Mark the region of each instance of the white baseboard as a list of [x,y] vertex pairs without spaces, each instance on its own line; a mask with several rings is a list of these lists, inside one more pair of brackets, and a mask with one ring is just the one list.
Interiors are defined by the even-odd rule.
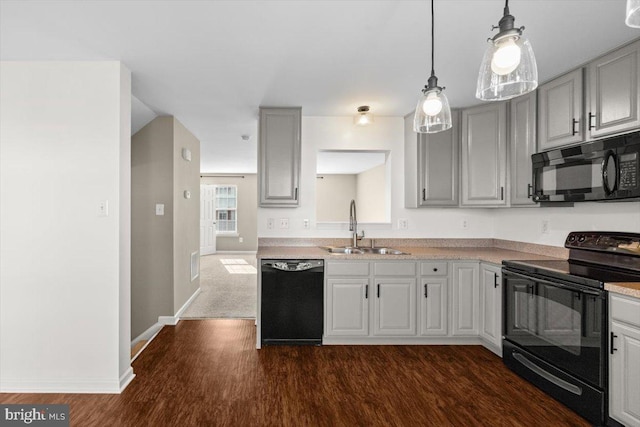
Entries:
[[137,354],[135,354],[131,361],[132,362],[135,360],[157,335],[163,327],[164,325],[159,322],[157,322],[137,337],[131,342],[131,348],[133,348],[138,342],[143,341],[147,341],[143,347],[138,350]]
[[481,345],[483,344],[479,337],[390,337],[379,337],[327,336],[323,336],[322,345]]
[[201,291],[201,288],[198,288],[194,293],[183,305],[176,313],[174,316],[159,316],[158,321],[161,325],[168,325],[173,326],[177,325],[179,321],[182,314],[188,307],[198,295]]
[[0,393],[71,393],[94,394],[120,394],[124,386],[133,379],[133,371],[129,369],[131,371],[128,377],[120,379],[68,379],[27,379],[5,380],[0,380]]
[[220,251],[216,252],[217,255],[234,254],[246,254],[248,255],[255,254],[258,252],[256,251]]
[[119,392],[121,393],[131,382],[134,379],[135,375],[132,368],[130,366],[120,378],[120,383]]

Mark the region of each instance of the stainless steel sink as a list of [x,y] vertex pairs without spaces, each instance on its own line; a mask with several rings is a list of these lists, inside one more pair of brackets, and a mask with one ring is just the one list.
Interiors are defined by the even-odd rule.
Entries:
[[383,247],[373,247],[375,248],[367,247],[321,247],[331,253],[342,254],[368,254],[391,255],[406,255],[408,254],[395,249]]

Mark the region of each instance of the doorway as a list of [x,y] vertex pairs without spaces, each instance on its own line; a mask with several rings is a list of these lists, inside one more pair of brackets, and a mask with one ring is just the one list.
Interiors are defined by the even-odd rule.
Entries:
[[216,254],[216,219],[215,215],[216,211],[215,204],[215,185],[209,184],[201,184],[200,191],[200,256],[207,255]]

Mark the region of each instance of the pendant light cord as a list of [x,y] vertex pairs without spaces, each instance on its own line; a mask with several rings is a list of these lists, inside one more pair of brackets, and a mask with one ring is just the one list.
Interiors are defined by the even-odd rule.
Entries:
[[435,74],[434,69],[434,0],[431,0],[431,45],[432,43],[431,50],[431,59],[432,61],[431,74],[432,78]]

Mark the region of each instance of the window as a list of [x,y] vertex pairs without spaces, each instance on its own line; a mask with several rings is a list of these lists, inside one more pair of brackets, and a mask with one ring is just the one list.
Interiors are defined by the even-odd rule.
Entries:
[[217,234],[237,233],[237,186],[234,185],[230,186],[216,186],[215,191],[216,223],[216,230]]

